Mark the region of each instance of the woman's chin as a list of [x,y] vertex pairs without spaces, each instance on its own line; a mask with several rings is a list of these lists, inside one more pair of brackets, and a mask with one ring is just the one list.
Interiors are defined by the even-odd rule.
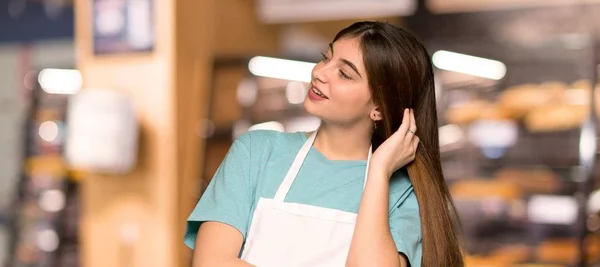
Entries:
[[305,110],[310,114],[317,117],[320,117],[321,111],[320,113],[320,108],[315,105],[310,99],[306,98],[303,105],[304,105]]

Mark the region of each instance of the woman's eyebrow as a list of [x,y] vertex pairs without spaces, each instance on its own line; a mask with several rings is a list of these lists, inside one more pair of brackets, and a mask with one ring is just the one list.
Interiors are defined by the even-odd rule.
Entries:
[[[362,77],[355,64],[354,64],[350,61],[346,59],[342,58],[340,60],[345,64],[349,66],[351,68],[358,74],[361,79]],[[329,48],[331,52],[332,56],[334,53],[333,44],[331,43],[329,43]]]

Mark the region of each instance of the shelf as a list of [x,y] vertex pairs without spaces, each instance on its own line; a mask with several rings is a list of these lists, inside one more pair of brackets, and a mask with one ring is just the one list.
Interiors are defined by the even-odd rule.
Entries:
[[[436,69],[441,90],[438,110],[442,125],[455,124],[460,131],[460,140],[443,147],[441,154],[444,173],[462,219],[465,232],[463,237],[469,254],[485,257],[500,249],[510,250],[526,244],[531,250],[524,260],[538,263],[544,259],[535,257],[534,251],[547,241],[568,238],[574,242],[567,248],[571,254],[582,250],[577,241],[588,234],[586,219],[587,214],[578,207],[569,206],[568,210],[577,213],[576,221],[571,225],[542,225],[528,221],[528,202],[531,196],[539,194],[563,196],[572,196],[586,191],[576,177],[581,172],[580,149],[581,127],[549,132],[532,132],[527,128],[545,129],[572,126],[583,118],[578,108],[561,108],[565,105],[575,106],[573,99],[580,100],[582,95],[573,95],[574,91],[565,91],[576,81],[587,80],[594,84],[597,63],[590,44],[585,44],[579,49],[571,49],[565,36],[548,36],[547,40],[533,40],[538,42],[529,46],[491,40],[429,39],[426,45],[431,52],[445,50],[500,61],[506,66],[506,75],[500,80],[488,80]],[[528,99],[537,100],[534,96],[546,97],[546,91],[540,91],[533,86],[522,91],[506,91],[520,85],[556,82],[566,83],[566,88],[548,89],[552,94],[548,101],[530,104]],[[501,128],[504,136],[484,123],[482,129],[470,128],[475,120],[514,120],[516,129],[509,125]],[[550,114],[548,110],[532,108],[538,106],[557,107],[558,115]],[[521,206],[521,216],[510,214]],[[503,143],[492,138],[512,138]],[[480,148],[494,144],[500,148]],[[475,136],[468,131],[478,131]],[[574,114],[565,115],[568,110]],[[452,107],[452,113],[447,112]]]

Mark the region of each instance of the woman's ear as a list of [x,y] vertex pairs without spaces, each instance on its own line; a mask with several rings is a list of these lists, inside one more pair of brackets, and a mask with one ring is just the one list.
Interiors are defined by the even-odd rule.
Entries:
[[370,116],[371,120],[375,121],[379,121],[383,118],[382,117],[381,113],[378,107],[376,107],[371,111]]

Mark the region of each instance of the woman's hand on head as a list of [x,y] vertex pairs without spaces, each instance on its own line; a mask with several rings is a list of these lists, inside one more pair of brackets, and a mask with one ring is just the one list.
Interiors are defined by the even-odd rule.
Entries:
[[412,109],[405,109],[402,123],[397,131],[381,144],[372,155],[371,162],[369,167],[371,171],[383,171],[388,179],[391,175],[391,174],[397,170],[405,166],[414,160],[420,139],[416,135],[417,129],[415,121],[414,113]]

